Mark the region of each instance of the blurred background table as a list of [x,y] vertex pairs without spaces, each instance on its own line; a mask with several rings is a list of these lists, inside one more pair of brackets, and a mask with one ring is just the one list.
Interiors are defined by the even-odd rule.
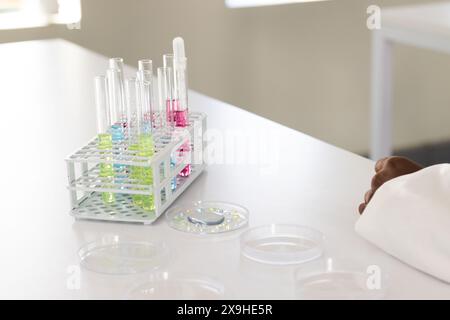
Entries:
[[392,52],[394,44],[402,44],[450,54],[450,2],[437,3],[395,7],[383,9],[381,16],[381,29],[372,31],[372,75],[371,125],[371,150],[370,155],[373,160],[387,156],[392,155],[393,150],[392,135],[393,118],[392,109],[393,70]]

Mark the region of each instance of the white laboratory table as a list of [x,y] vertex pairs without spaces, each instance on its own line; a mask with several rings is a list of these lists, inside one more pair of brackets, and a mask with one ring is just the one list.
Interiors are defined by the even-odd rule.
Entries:
[[381,29],[372,31],[372,85],[371,90],[372,94],[371,101],[371,159],[377,159],[391,155],[393,147],[392,140],[392,94],[393,89],[392,76],[392,52],[394,44],[403,44],[450,54],[450,1],[425,4],[384,8],[381,14]]
[[[361,238],[354,231],[353,226],[358,217],[357,208],[373,174],[373,162],[230,105],[191,91],[190,96],[191,109],[208,113],[208,128],[214,132],[215,142],[220,144],[220,133],[231,137],[238,132],[248,134],[248,139],[234,139],[244,144],[233,147],[230,139],[225,138],[225,164],[209,164],[208,168],[176,202],[180,203],[200,199],[223,200],[241,204],[250,210],[250,227],[274,223],[307,225],[322,231],[326,237],[326,252],[320,260],[300,266],[269,266],[250,261],[240,255],[239,240],[240,231],[228,234],[205,236],[194,236],[170,229],[162,217],[151,226],[75,220],[68,214],[70,208],[64,157],[95,135],[95,115],[93,103],[93,76],[104,73],[108,58],[62,40],[45,40],[0,45],[0,101],[3,117],[1,132],[3,137],[1,162],[2,174],[0,210],[1,214],[0,233],[1,258],[0,269],[0,298],[50,298],[67,299],[102,298],[125,299],[135,287],[162,276],[168,279],[194,279],[217,291],[198,297],[187,291],[169,290],[169,296],[175,298],[215,298],[217,293],[226,299],[254,298],[287,299],[295,298],[293,273],[323,268],[324,261],[331,259],[334,268],[358,269],[364,272],[369,265],[378,265],[390,284],[385,298],[450,298],[450,286],[410,267],[383,252]],[[97,274],[79,267],[77,252],[81,245],[106,236],[147,240],[163,240],[170,249],[170,258],[158,272],[128,276],[112,276]],[[235,147],[240,156],[232,160],[233,151]],[[250,148],[258,156],[250,157]]]

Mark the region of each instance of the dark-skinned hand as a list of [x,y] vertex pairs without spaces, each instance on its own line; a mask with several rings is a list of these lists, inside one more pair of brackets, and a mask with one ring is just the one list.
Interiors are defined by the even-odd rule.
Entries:
[[394,178],[421,170],[423,167],[415,162],[404,157],[394,156],[392,157],[388,157],[381,159],[376,162],[375,169],[376,173],[372,179],[371,184],[371,189],[367,191],[364,197],[364,202],[359,205],[359,212],[361,215],[368,204],[379,187],[383,185],[386,182]]

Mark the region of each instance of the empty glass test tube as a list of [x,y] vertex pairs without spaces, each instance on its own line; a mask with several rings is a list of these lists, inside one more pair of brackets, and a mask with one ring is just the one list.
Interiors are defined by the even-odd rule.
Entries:
[[173,54],[164,54],[163,57],[163,66],[166,70],[166,74],[168,78],[169,91],[170,95],[169,99],[166,100],[166,106],[167,123],[175,125],[175,117],[174,108],[176,101],[175,103],[174,88],[174,58]]
[[[161,117],[164,130],[167,134],[167,138],[171,139],[172,130],[174,126],[174,121],[172,109],[172,75],[172,68],[168,67],[157,68],[158,82],[158,103],[160,112],[163,116]],[[175,191],[177,184],[177,179],[175,176],[171,181],[171,189]],[[170,167],[174,169],[176,162],[173,155],[171,155],[170,162]]]
[[139,81],[140,87],[140,103],[143,119],[141,125],[145,125],[141,130],[146,130],[150,133],[152,133],[154,127],[156,127],[155,122],[156,121],[154,104],[153,87],[153,73],[148,70],[138,70],[137,75]]
[[138,108],[138,106],[141,102],[141,98],[140,83],[136,76],[125,80],[125,87],[126,107],[126,111],[128,123],[126,130],[128,140],[132,140],[136,134],[135,130],[137,125],[136,123]]

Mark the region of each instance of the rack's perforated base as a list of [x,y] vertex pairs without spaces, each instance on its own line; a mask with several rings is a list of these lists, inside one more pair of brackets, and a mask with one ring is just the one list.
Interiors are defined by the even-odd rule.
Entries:
[[[96,220],[150,224],[156,220],[159,216],[155,212],[143,210],[132,203],[132,194],[127,194],[115,193],[116,201],[112,204],[105,204],[102,198],[102,192],[93,192],[81,199],[77,207],[71,210],[71,215],[78,219],[87,219]],[[189,177],[177,177],[177,186],[172,195],[172,202],[163,201],[161,209],[161,213],[165,211],[176,198],[201,174],[204,169],[204,165],[192,165],[192,170]]]
[[146,211],[134,205],[133,206],[131,195],[125,194],[115,194],[116,199],[114,203],[110,204],[105,204],[102,198],[102,193],[94,192],[80,203],[79,207],[72,210],[71,214],[76,218],[85,219],[105,220],[116,221],[121,221],[141,223],[152,223],[156,218],[155,213]]

